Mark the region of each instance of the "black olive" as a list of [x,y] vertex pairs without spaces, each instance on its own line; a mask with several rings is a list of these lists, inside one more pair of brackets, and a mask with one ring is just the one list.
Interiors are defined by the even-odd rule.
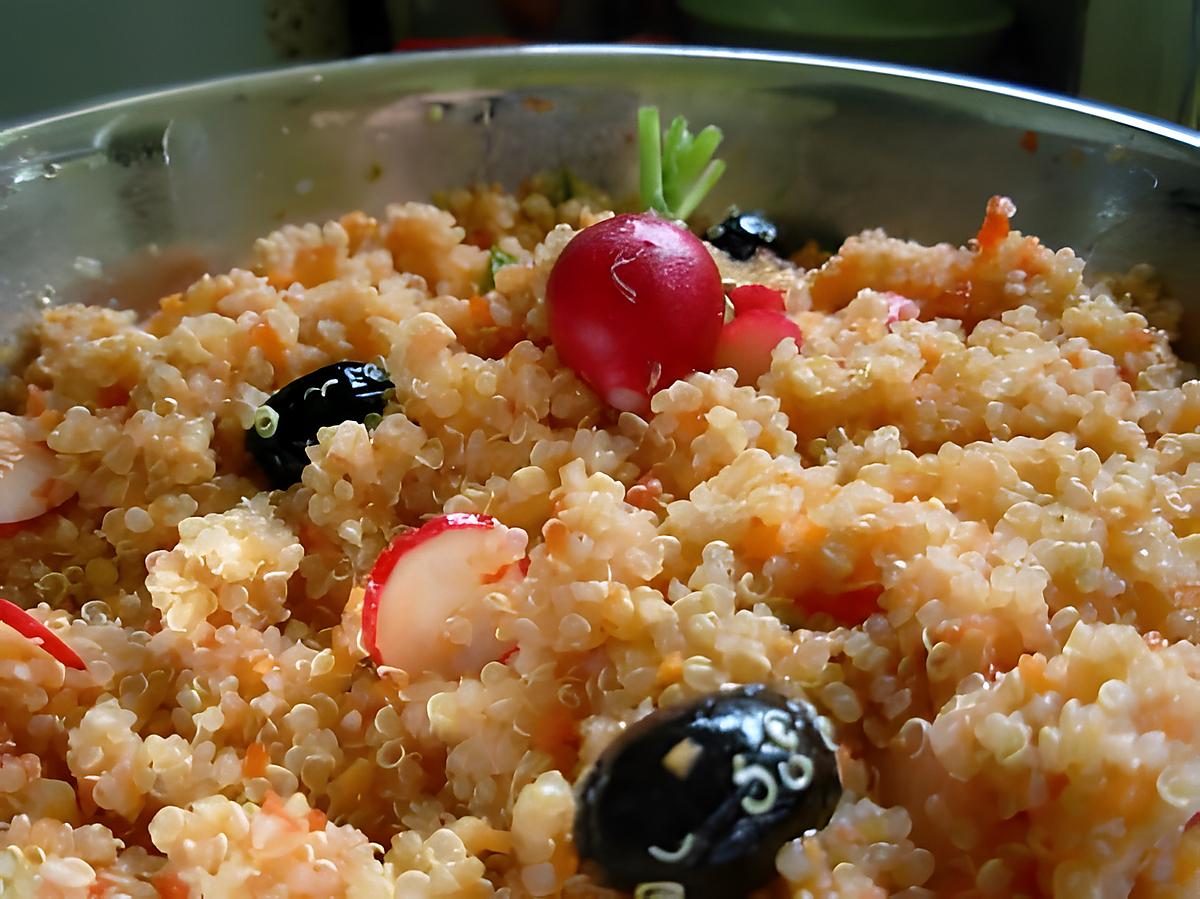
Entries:
[[672,882],[683,886],[687,899],[741,896],[775,877],[775,856],[784,842],[827,825],[842,792],[829,726],[809,704],[788,699],[759,683],[721,691],[680,706],[654,712],[630,727],[607,748],[581,785],[574,835],[579,853],[611,887],[630,890],[643,883]]
[[743,213],[734,210],[727,218],[709,228],[705,235],[708,241],[737,260],[745,260],[753,256],[759,247],[776,250],[777,228],[771,221],[762,214],[757,212]]
[[246,447],[277,489],[285,489],[298,481],[309,460],[304,448],[316,443],[318,430],[348,421],[366,422],[369,416],[382,414],[386,402],[385,393],[395,386],[384,370],[374,363],[343,361],[326,366],[291,382],[272,395],[256,413],[254,426],[246,431]]

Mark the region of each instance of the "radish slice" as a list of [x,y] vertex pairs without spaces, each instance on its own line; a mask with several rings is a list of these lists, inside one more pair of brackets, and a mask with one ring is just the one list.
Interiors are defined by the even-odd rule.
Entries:
[[45,625],[26,611],[8,600],[0,599],[0,622],[7,625],[41,648],[67,668],[86,671],[86,665],[79,655]]
[[477,673],[486,663],[501,658],[509,647],[495,637],[500,612],[485,601],[487,594],[507,589],[524,577],[524,556],[528,537],[520,528],[509,528],[486,515],[456,513],[434,518],[417,530],[398,536],[378,558],[367,580],[363,609],[363,642],[373,660],[379,665],[402,669],[414,677],[427,671],[449,679]]
[[888,291],[887,295],[888,299],[888,310],[885,324],[890,325],[898,321],[904,321],[919,318],[920,307],[913,301],[897,293]]
[[744,285],[732,289],[728,295],[733,305],[735,314],[739,315],[754,309],[760,309],[783,313],[786,308],[784,295],[782,291],[770,288],[763,285]]
[[60,479],[63,471],[57,456],[43,444],[30,441],[20,423],[20,418],[7,414],[0,414],[0,525],[17,523],[35,519],[65,502],[74,491]]
[[802,341],[802,333],[796,324],[781,313],[762,309],[753,309],[738,315],[724,326],[717,344],[715,368],[735,368],[739,374],[738,383],[742,385],[752,385],[770,369],[772,352],[776,345],[789,337],[794,339],[799,348]]

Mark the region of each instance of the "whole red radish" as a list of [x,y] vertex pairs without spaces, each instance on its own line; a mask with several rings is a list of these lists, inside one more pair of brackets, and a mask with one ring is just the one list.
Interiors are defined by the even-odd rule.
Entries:
[[561,359],[615,409],[647,415],[651,394],[696,371],[711,369],[724,315],[724,297],[718,268],[699,238],[652,213],[619,215],[579,231],[562,252],[551,273],[546,294],[550,334]]

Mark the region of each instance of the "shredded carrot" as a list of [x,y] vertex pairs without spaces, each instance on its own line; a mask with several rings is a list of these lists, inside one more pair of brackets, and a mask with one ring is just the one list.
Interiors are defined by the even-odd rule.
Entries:
[[264,356],[271,365],[277,375],[284,373],[288,370],[288,361],[285,347],[278,334],[268,321],[260,321],[251,328],[250,336],[251,344],[260,348]]
[[739,550],[744,557],[750,560],[761,561],[781,553],[784,548],[780,538],[779,527],[764,524],[758,517],[753,517],[745,533],[739,543]]
[[806,593],[795,600],[795,604],[811,614],[826,613],[840,624],[849,627],[861,625],[872,614],[879,610],[878,601],[884,589],[876,584],[866,587],[834,594],[817,591]]
[[822,249],[816,241],[810,239],[797,251],[791,254],[789,258],[796,265],[804,269],[817,269],[832,257],[832,253]]
[[257,742],[253,742],[247,747],[243,762],[243,776],[247,778],[253,778],[265,776],[269,760],[269,756],[265,747]]
[[484,297],[476,295],[469,298],[468,303],[473,325],[480,328],[496,325],[494,319],[491,313],[490,305]]
[[478,341],[474,348],[476,354],[488,359],[500,359],[504,357],[519,343],[527,338],[527,334],[522,328],[515,326],[505,326],[501,327],[486,327],[479,330]]
[[556,701],[539,720],[533,729],[531,736],[532,746],[552,757],[555,767],[561,770],[570,770],[576,759],[581,740],[576,720],[570,709]]
[[683,669],[683,661],[682,654],[676,651],[668,653],[663,659],[658,668],[656,675],[656,683],[660,686],[664,687],[677,682],[682,679]]
[[284,804],[280,796],[273,790],[268,790],[265,795],[261,805],[262,812],[270,814],[285,815]]
[[151,882],[161,899],[189,899],[191,893],[187,884],[176,874],[172,872],[161,872],[153,877]]
[[328,820],[327,816],[319,809],[313,807],[307,814],[306,818],[308,825],[310,831],[318,831],[324,829]]
[[107,408],[123,406],[129,402],[130,396],[130,389],[119,383],[99,388],[97,392],[97,403],[100,408]]
[[482,228],[476,228],[469,232],[465,238],[465,242],[485,250],[490,248],[495,241],[493,235],[488,229]]
[[527,560],[521,560],[525,563],[523,567],[521,562],[515,562],[504,565],[492,573],[485,575],[481,578],[481,583],[487,585],[498,583],[517,570],[521,570],[523,574],[527,570],[528,564]]
[[1009,234],[1010,228],[1009,218],[1012,213],[1012,202],[1006,198],[995,194],[989,199],[984,219],[978,232],[977,238],[981,252],[986,253],[994,252]]

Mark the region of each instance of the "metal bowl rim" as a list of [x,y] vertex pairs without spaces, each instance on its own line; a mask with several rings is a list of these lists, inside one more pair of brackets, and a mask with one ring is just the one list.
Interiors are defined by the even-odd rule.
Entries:
[[532,44],[515,46],[426,51],[412,54],[384,54],[223,76],[123,95],[74,107],[0,128],[0,148],[22,135],[56,123],[101,113],[118,113],[146,102],[214,93],[233,88],[269,88],[366,69],[401,70],[413,64],[431,65],[501,59],[562,59],[595,60],[619,57],[630,60],[679,58],[802,65],[809,68],[857,72],[995,94],[1098,118],[1154,135],[1200,151],[1200,132],[1171,122],[1105,104],[999,81],[915,67],[832,56],[770,50],[677,45],[599,44]]

